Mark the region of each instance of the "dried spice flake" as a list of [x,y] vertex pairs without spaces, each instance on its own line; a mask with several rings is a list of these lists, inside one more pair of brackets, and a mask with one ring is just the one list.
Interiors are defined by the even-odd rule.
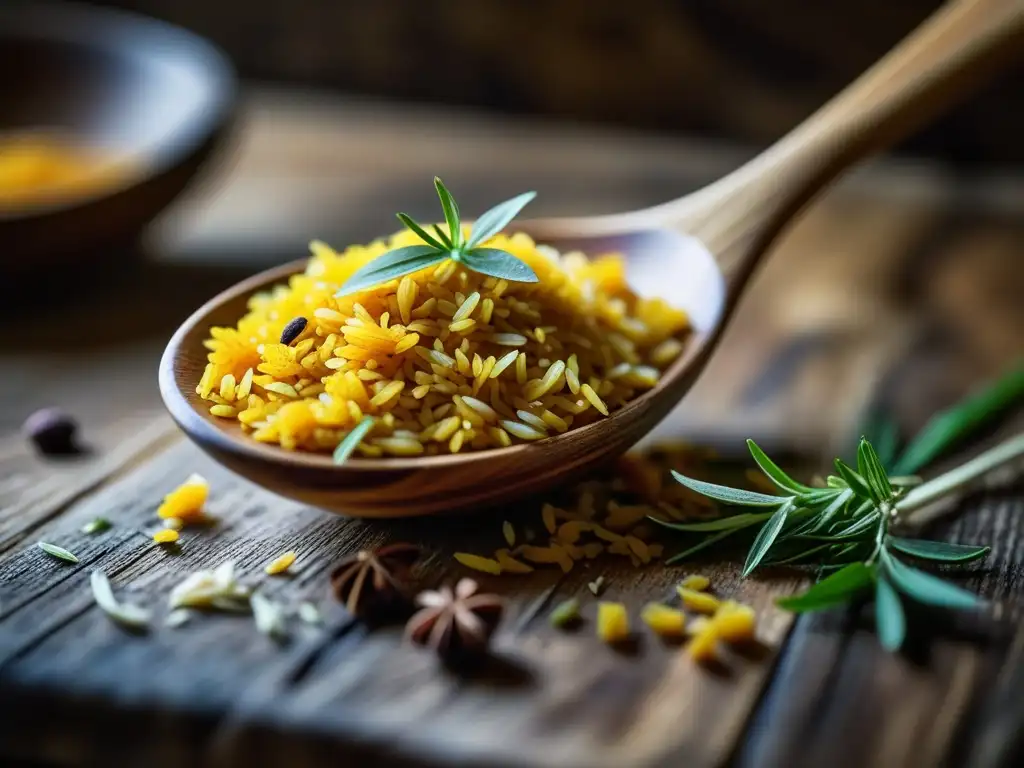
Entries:
[[180,627],[189,621],[193,615],[188,609],[177,609],[167,614],[164,623],[166,627],[173,628]]
[[641,618],[656,634],[667,637],[677,637],[683,634],[686,621],[685,614],[679,610],[662,604],[650,603],[644,607],[641,613]]
[[581,622],[580,607],[578,598],[571,598],[564,601],[554,608],[549,617],[550,625],[556,628],[566,628]]
[[318,625],[322,623],[323,619],[319,609],[315,604],[307,601],[302,603],[298,606],[298,617],[305,623],[313,625]]
[[624,604],[611,602],[602,602],[598,604],[597,625],[597,635],[604,642],[612,644],[624,641],[630,636],[630,630],[627,610]]
[[39,548],[51,556],[67,562],[76,564],[80,561],[77,556],[62,547],[41,541],[36,543]]
[[676,588],[684,606],[689,609],[699,613],[713,614],[719,609],[721,602],[712,595],[680,586]]
[[277,603],[257,592],[251,595],[250,603],[257,630],[264,634],[277,639],[284,638],[287,634],[287,625],[283,608]]
[[485,573],[496,575],[500,574],[502,570],[500,563],[496,560],[469,553],[460,553],[455,553],[454,558],[461,564],[468,568]]
[[177,530],[166,528],[154,533],[152,537],[154,541],[159,544],[171,544],[176,543],[179,539],[179,534]]
[[147,628],[151,615],[150,611],[134,605],[124,604],[117,601],[114,595],[108,579],[102,571],[93,571],[90,577],[90,586],[97,605],[110,617],[123,625],[137,629]]
[[292,551],[288,551],[283,554],[265,566],[265,572],[269,575],[278,575],[287,571],[297,558],[296,552]]

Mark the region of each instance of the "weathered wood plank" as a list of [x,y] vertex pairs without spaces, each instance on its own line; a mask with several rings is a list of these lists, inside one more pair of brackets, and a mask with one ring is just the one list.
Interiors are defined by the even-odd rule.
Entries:
[[[97,759],[112,746],[96,736],[100,713],[128,708],[136,713],[135,737],[117,746],[124,759],[156,759],[167,735],[156,724],[181,722],[181,728],[199,738],[196,755],[211,735],[217,758],[236,765],[257,749],[292,754],[295,728],[327,729],[337,750],[355,743],[391,744],[397,759],[464,757],[499,764],[521,758],[543,765],[574,760],[591,765],[650,764],[683,750],[699,764],[714,764],[731,748],[770,670],[770,646],[757,658],[732,658],[728,674],[712,674],[694,666],[680,650],[645,637],[635,655],[607,649],[593,635],[594,598],[585,604],[590,626],[578,636],[565,637],[546,626],[546,610],[532,614],[533,601],[557,582],[556,598],[583,593],[599,566],[561,578],[557,572],[481,580],[509,598],[510,612],[496,645],[507,661],[480,680],[441,675],[433,657],[403,645],[396,629],[370,633],[334,613],[331,626],[315,633],[301,627],[294,642],[282,648],[255,634],[250,619],[209,615],[175,630],[157,626],[142,638],[115,627],[93,604],[86,582],[93,567],[105,570],[128,598],[159,606],[170,587],[187,572],[234,557],[240,570],[289,602],[325,594],[327,569],[336,558],[371,540],[399,538],[419,542],[432,554],[421,575],[424,585],[454,578],[452,547],[490,548],[500,541],[500,517],[439,519],[372,526],[323,514],[273,497],[229,475],[183,443],[39,527],[37,535],[67,545],[83,559],[79,567],[56,563],[32,548],[13,549],[0,563],[8,589],[0,632],[0,684],[9,700],[20,702],[15,715],[0,727],[0,742],[11,751],[56,757],[35,722],[42,712],[58,706],[63,714],[60,744]],[[195,469],[209,475],[213,489],[209,510],[221,521],[212,529],[185,533],[180,554],[170,555],[145,537],[161,495]],[[754,602],[762,611],[763,640],[776,647],[789,621],[769,604],[770,594],[794,583],[737,583],[734,566],[708,565],[718,590]],[[644,601],[668,596],[677,572],[654,568],[639,572],[600,566],[611,582],[608,598],[626,600],[635,616]],[[300,551],[296,578],[275,581],[259,574],[263,563],[288,547]],[[116,524],[109,533],[85,538],[77,529],[100,510]],[[267,723],[293,725],[265,744]]]

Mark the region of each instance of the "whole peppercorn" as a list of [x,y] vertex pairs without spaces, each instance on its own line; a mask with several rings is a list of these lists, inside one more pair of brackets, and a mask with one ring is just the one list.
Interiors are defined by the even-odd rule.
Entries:
[[57,408],[45,408],[30,415],[23,424],[23,433],[35,446],[44,456],[81,454],[82,450],[76,440],[78,428],[77,422],[68,414]]
[[280,338],[280,344],[289,345],[299,337],[305,329],[307,324],[307,318],[300,316],[290,321],[282,330]]

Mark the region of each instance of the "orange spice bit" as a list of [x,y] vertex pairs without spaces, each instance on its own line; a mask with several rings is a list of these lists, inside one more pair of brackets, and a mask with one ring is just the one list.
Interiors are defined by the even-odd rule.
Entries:
[[707,662],[717,660],[717,647],[718,635],[715,626],[713,622],[708,622],[694,637],[688,647],[688,652],[693,659],[699,662]]
[[164,519],[175,518],[181,520],[183,524],[206,521],[207,519],[203,512],[203,507],[207,500],[209,492],[209,484],[201,475],[193,474],[174,490],[166,495],[157,512],[158,516]]
[[677,637],[683,634],[686,620],[685,614],[679,610],[659,603],[650,603],[643,608],[641,614],[642,621],[650,627],[657,634],[666,637]]
[[756,627],[756,614],[752,607],[729,600],[731,601],[724,601],[712,619],[718,637],[726,642],[733,643],[748,641],[755,637]]
[[177,542],[179,538],[179,534],[178,531],[171,529],[163,529],[154,533],[152,539],[159,544],[171,544]]
[[469,553],[460,553],[454,555],[455,559],[463,565],[471,569],[495,575],[500,574],[502,569],[498,561],[492,559]]
[[534,568],[528,564],[516,559],[512,557],[508,549],[500,549],[495,552],[495,558],[499,564],[502,573],[528,573],[534,571]]
[[526,559],[536,563],[550,563],[557,564],[562,568],[563,572],[568,572],[573,567],[573,560],[566,550],[557,545],[552,545],[547,547],[543,547],[530,545],[524,545],[517,550]]
[[542,511],[542,517],[544,525],[549,534],[555,534],[557,526],[556,519],[556,508],[549,504],[544,504]]
[[699,613],[714,614],[719,608],[721,604],[719,600],[713,596],[705,593],[679,586],[677,591],[685,607]]
[[603,641],[610,644],[625,641],[630,635],[629,619],[626,608],[623,604],[611,602],[599,602],[596,627],[598,637]]
[[560,542],[566,544],[574,544],[580,539],[582,532],[594,529],[593,524],[585,521],[575,520],[571,520],[561,524],[557,530],[557,537]]
[[626,535],[625,540],[631,551],[640,561],[641,563],[646,564],[650,562],[651,558],[646,544],[638,538],[632,535]]
[[296,559],[297,555],[294,551],[288,551],[283,554],[268,564],[264,570],[269,575],[276,575],[281,574],[288,570]]
[[691,574],[682,579],[678,584],[678,588],[702,592],[707,590],[710,585],[710,581],[708,577],[700,574]]

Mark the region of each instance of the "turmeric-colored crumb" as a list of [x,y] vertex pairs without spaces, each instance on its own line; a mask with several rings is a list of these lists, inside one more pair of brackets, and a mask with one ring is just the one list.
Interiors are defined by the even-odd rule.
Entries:
[[718,659],[716,650],[718,637],[713,622],[709,622],[709,624],[701,631],[694,636],[693,640],[689,643],[688,652],[693,659],[699,662],[706,662]]
[[153,540],[159,544],[169,544],[177,542],[179,538],[179,532],[173,529],[165,528],[153,534]]
[[756,615],[754,610],[749,606],[732,601],[724,601],[712,619],[717,634],[722,640],[730,643],[747,641],[755,637],[756,625]]
[[516,559],[512,557],[508,549],[500,549],[495,552],[495,557],[501,568],[501,573],[529,573],[535,569],[528,564]]
[[720,606],[720,601],[711,595],[691,589],[679,586],[677,591],[685,607],[699,613],[714,614]]
[[496,575],[501,573],[502,568],[498,561],[469,553],[460,553],[454,555],[455,559],[463,565],[474,570]]
[[157,512],[158,516],[165,519],[170,518],[178,518],[185,524],[204,520],[203,507],[207,500],[209,491],[209,484],[201,475],[193,474],[183,483],[165,497]]
[[710,581],[708,577],[700,574],[692,574],[687,576],[680,581],[678,587],[696,591],[706,591],[710,585]]
[[294,551],[288,551],[283,554],[268,564],[264,569],[267,574],[272,575],[284,574],[295,561],[297,556]]
[[684,630],[686,618],[682,611],[662,604],[650,603],[644,607],[641,613],[641,619],[646,624],[656,633],[662,636],[671,637],[680,636]]
[[598,606],[597,621],[597,634],[600,639],[609,644],[620,642],[628,638],[630,633],[628,614],[625,605],[618,603],[601,601]]

